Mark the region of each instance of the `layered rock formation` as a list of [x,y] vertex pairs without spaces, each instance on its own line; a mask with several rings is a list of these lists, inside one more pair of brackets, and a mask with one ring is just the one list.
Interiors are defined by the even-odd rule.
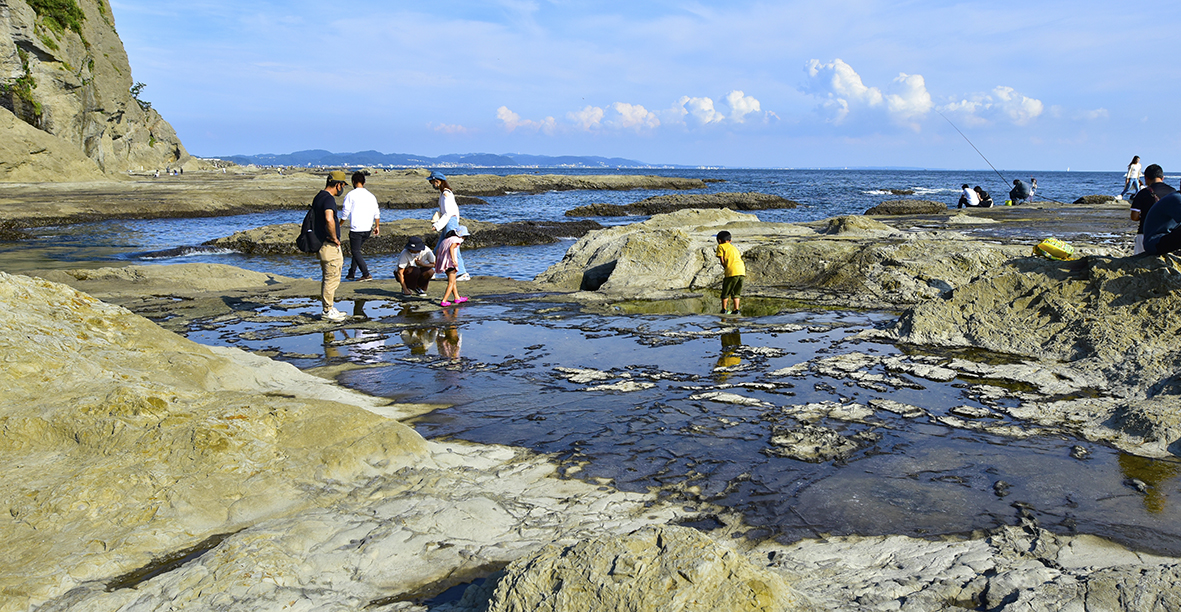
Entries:
[[719,209],[724,208],[741,211],[797,208],[799,203],[779,196],[754,192],[742,193],[725,192],[710,194],[676,194],[651,197],[628,205],[618,205],[599,203],[574,208],[565,212],[565,216],[618,216],[662,214],[687,209]]
[[[650,505],[652,498],[553,478],[555,467],[524,452],[498,447],[430,443],[394,419],[408,416],[403,407],[346,390],[287,365],[237,350],[204,347],[165,331],[141,317],[56,283],[0,273],[0,342],[5,395],[0,410],[0,592],[0,610],[140,610],[276,609],[359,609],[484,574],[550,542],[579,540],[674,520],[682,511]],[[206,287],[260,287],[291,280],[252,272],[205,268]],[[177,273],[176,266],[123,275],[125,286]]]
[[604,297],[660,297],[668,290],[680,291],[707,288],[719,284],[723,274],[715,256],[717,231],[725,229],[732,233],[746,264],[747,287],[761,286],[765,295],[789,293],[795,298],[868,307],[889,307],[916,303],[940,295],[1017,256],[1029,253],[1026,247],[988,244],[967,239],[963,234],[945,231],[925,232],[902,231],[865,217],[845,217],[829,220],[818,226],[761,222],[752,215],[725,210],[688,210],[653,217],[646,222],[591,232],[570,249],[562,260],[537,277],[537,281],[569,290],[594,291]]
[[107,0],[32,0],[0,0],[0,135],[0,180],[20,181],[69,180],[91,180],[105,173],[121,173],[130,169],[174,167],[190,159],[174,130],[148,103],[138,99],[126,53],[115,30],[113,13]]
[[948,207],[944,203],[927,200],[904,199],[883,202],[866,211],[864,215],[903,215],[936,214],[946,212]]

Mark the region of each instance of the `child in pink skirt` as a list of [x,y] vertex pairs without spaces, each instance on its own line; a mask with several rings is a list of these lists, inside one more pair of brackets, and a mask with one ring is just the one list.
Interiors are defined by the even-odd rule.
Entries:
[[[468,301],[468,298],[459,296],[456,284],[459,249],[464,237],[470,235],[466,226],[461,225],[455,230],[448,232],[438,250],[440,254],[436,261],[436,273],[446,273],[447,285],[440,304],[443,307],[461,304]],[[453,296],[453,301],[448,301],[448,295]]]

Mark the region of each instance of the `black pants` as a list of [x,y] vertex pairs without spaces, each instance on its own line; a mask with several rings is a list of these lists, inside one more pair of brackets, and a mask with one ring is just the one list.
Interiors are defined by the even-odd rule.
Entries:
[[364,243],[371,235],[371,231],[357,232],[349,231],[349,237],[351,256],[351,262],[347,278],[354,278],[356,271],[359,267],[363,277],[370,275],[367,265],[361,252]]
[[405,284],[411,290],[416,289],[427,290],[430,282],[435,273],[434,267],[420,267],[412,264],[403,269]]
[[1158,242],[1156,248],[1156,254],[1161,255],[1181,250],[1181,225],[1179,225],[1170,232],[1162,237]]

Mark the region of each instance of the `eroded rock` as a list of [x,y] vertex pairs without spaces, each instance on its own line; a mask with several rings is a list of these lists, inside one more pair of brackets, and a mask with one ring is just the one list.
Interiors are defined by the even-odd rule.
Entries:
[[864,215],[913,215],[947,213],[948,208],[945,203],[926,200],[903,199],[883,202],[866,211]]
[[591,540],[570,547],[550,546],[537,555],[511,564],[499,580],[488,608],[489,612],[562,612],[572,610],[621,610],[674,612],[755,611],[764,612],[814,609],[805,597],[794,591],[786,579],[752,563],[737,552],[690,528],[665,526],[645,528],[627,535]]
[[632,216],[662,214],[685,209],[727,209],[743,211],[796,208],[800,203],[775,195],[753,192],[740,193],[724,192],[709,194],[679,194],[656,196],[626,205],[618,205],[599,203],[579,207],[566,211],[565,215],[578,217],[595,216]]

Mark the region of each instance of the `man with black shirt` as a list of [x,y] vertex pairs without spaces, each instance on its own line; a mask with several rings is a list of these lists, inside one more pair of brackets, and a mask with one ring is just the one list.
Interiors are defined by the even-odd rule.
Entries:
[[343,262],[340,238],[340,219],[335,199],[343,193],[346,183],[346,174],[342,171],[332,171],[328,176],[325,189],[318,192],[312,204],[315,234],[323,243],[318,255],[322,270],[321,299],[323,308],[321,318],[339,322],[349,317],[334,307],[334,294],[340,284]]
[[1131,220],[1140,222],[1134,245],[1134,254],[1140,254],[1145,252],[1144,240],[1145,228],[1145,221],[1152,206],[1159,200],[1175,192],[1173,188],[1166,184],[1163,179],[1163,170],[1158,164],[1151,164],[1144,170],[1143,175],[1146,182],[1146,187],[1137,192],[1132,201],[1130,210]]

